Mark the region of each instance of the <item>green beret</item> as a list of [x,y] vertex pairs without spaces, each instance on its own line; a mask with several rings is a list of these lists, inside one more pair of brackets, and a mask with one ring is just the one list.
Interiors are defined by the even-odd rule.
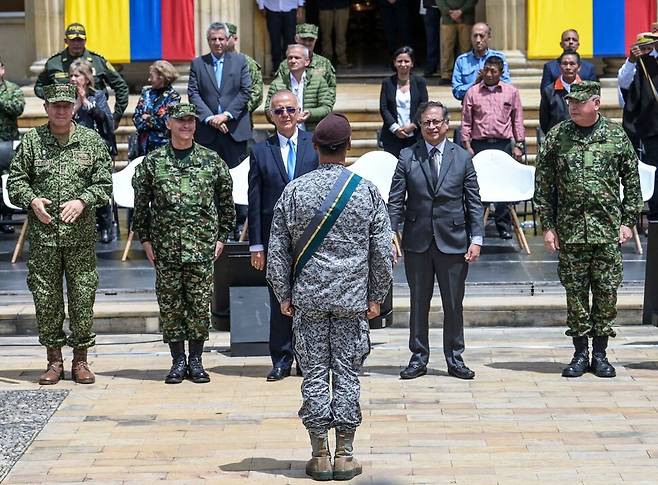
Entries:
[[52,84],[44,87],[44,96],[46,101],[50,103],[63,102],[75,103],[77,93],[76,86],[71,83],[63,83],[61,84]]
[[304,38],[311,38],[318,39],[318,33],[319,29],[317,25],[307,23],[303,23],[296,26],[296,33],[299,37]]
[[180,104],[171,105],[169,108],[168,113],[171,118],[180,119],[190,116],[197,117],[196,110],[196,106],[190,103],[178,103]]
[[599,95],[600,97],[600,83],[593,81],[583,81],[578,84],[572,84],[570,92],[564,97],[567,99],[572,99],[578,101],[585,101],[589,100],[592,96]]
[[236,35],[237,35],[237,27],[236,25],[232,23],[226,22],[225,24],[229,31],[229,35],[233,36]]

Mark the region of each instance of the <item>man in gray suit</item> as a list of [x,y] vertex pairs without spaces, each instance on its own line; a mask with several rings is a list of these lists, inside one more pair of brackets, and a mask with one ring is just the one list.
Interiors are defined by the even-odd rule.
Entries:
[[402,150],[392,182],[389,198],[389,213],[392,228],[395,232],[404,219],[404,228],[402,242],[406,277],[410,288],[410,336],[409,345],[412,355],[409,366],[400,373],[401,379],[412,379],[426,374],[429,357],[429,331],[428,318],[435,277],[438,282],[444,311],[443,346],[449,374],[460,379],[472,379],[476,374],[465,365],[461,355],[464,350],[463,319],[463,301],[468,265],[479,257],[484,233],[483,212],[476,175],[469,153],[446,139],[449,123],[447,108],[438,102],[431,101],[420,105],[416,118],[420,122],[422,139],[410,147]]
[[190,69],[188,85],[188,100],[197,107],[197,112],[200,121],[196,131],[196,141],[203,145],[216,151],[230,168],[237,166],[246,155],[247,141],[251,136],[251,128],[247,104],[250,98],[251,80],[246,59],[242,54],[226,50],[229,34],[228,27],[222,23],[212,23],[207,29],[207,40],[211,52],[193,60]]

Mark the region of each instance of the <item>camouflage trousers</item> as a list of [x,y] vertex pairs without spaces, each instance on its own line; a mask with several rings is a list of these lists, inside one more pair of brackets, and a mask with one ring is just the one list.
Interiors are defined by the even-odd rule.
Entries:
[[[98,281],[96,265],[95,247],[54,247],[38,245],[31,245],[27,265],[28,269],[27,284],[33,295],[36,312],[40,343],[49,348],[60,348],[66,345],[76,348],[87,348],[95,345],[95,335],[92,331],[93,319],[93,308]],[[65,316],[63,286],[64,275],[66,280],[70,334],[67,339],[63,326]]]
[[[607,336],[614,337],[616,333],[613,328],[614,321],[616,317],[617,290],[623,278],[623,269],[620,248],[616,242],[606,244],[563,244],[559,254],[558,275],[566,291],[567,301],[567,328],[566,335],[574,337],[587,335],[592,336]],[[590,288],[592,295],[592,304],[590,308]]]
[[298,414],[306,428],[315,436],[320,436],[333,427],[341,431],[355,430],[361,423],[362,417],[359,403],[360,387],[358,375],[370,350],[369,326],[364,313],[350,313],[340,314],[329,312],[296,309],[293,319],[293,333],[294,351],[298,364],[303,372],[303,379],[301,390],[303,402]]
[[160,321],[163,331],[163,339],[165,343],[189,340],[207,340],[209,335],[210,317],[210,306],[212,289],[213,267],[213,261],[198,263],[156,263],[156,291],[160,312]]

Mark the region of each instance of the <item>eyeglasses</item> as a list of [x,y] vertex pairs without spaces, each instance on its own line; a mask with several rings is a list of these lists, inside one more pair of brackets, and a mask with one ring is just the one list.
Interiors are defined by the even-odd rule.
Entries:
[[271,112],[277,116],[281,116],[285,113],[291,115],[295,114],[298,110],[298,108],[290,107],[286,107],[284,108],[280,108],[272,109]]
[[422,122],[422,126],[428,128],[432,126],[439,126],[447,120],[444,119],[440,120],[432,119],[431,120],[427,120]]

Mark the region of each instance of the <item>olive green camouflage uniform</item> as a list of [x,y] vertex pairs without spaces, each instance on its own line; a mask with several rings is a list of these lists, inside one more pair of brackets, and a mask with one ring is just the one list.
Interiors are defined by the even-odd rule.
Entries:
[[138,167],[133,182],[135,193],[134,231],[138,233],[142,242],[148,241],[152,243],[156,259],[156,287],[164,342],[178,342],[186,340],[207,340],[210,321],[210,307],[214,252],[217,240],[224,242],[233,229],[235,213],[232,197],[232,181],[227,165],[215,152],[195,143],[192,152],[182,160],[177,159],[170,143],[150,153]]
[[252,113],[259,107],[263,100],[263,93],[264,87],[263,83],[262,68],[255,60],[246,54],[242,54],[246,59],[251,80],[250,97],[247,104],[248,113]]
[[[244,56],[247,62],[249,73],[251,80],[250,98],[247,104],[248,113],[253,113],[260,105],[263,99],[263,91],[264,87],[263,85],[262,68],[253,58],[243,53],[242,55]],[[225,24],[228,28],[230,36],[237,36],[237,25],[227,22]]]
[[86,49],[80,57],[72,57],[66,49],[47,59],[44,69],[38,76],[34,89],[35,95],[44,98],[43,88],[48,85],[58,83],[69,83],[69,66],[78,59],[84,59],[91,63],[94,76],[94,89],[106,91],[108,86],[114,90],[115,94],[114,120],[117,127],[129,102],[129,90],[127,84],[111,63],[102,56]]
[[0,82],[0,141],[11,141],[19,139],[19,134],[17,122],[18,117],[23,113],[25,102],[23,94],[19,86],[9,81]]
[[[33,295],[41,344],[49,348],[59,348],[66,344],[75,348],[87,348],[94,345],[96,336],[92,333],[93,307],[98,281],[95,254],[96,231],[95,226],[95,208],[107,204],[111,193],[111,159],[105,143],[95,131],[77,125],[64,147],[59,144],[46,124],[26,132],[11,164],[8,188],[11,201],[28,209],[29,236],[28,285]],[[61,204],[78,198],[84,202],[86,208],[74,223],[65,223],[60,220]],[[46,198],[53,202],[45,208],[52,219],[50,225],[40,222],[30,207],[31,201],[37,197]],[[64,274],[66,278],[71,335],[67,338],[62,328],[64,319],[63,278]],[[73,97],[76,89],[71,86]],[[70,86],[57,86],[65,89]]]
[[[560,246],[558,273],[567,295],[567,336],[616,336],[613,326],[616,315],[617,289],[622,280],[623,272],[620,248],[618,242],[620,225],[634,227],[642,207],[637,157],[621,125],[601,116],[590,133],[585,132],[570,120],[564,121],[550,130],[540,147],[537,159],[535,202],[544,230],[554,229],[557,233]],[[624,199],[620,200],[620,181],[624,187]],[[594,298],[590,311],[589,300],[590,287]]]

